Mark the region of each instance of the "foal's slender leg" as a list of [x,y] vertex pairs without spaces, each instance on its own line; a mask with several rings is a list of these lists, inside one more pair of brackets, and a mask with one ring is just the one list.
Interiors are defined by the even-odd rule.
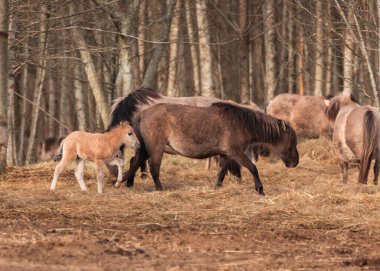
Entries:
[[135,174],[138,169],[141,165],[141,163],[145,162],[149,157],[149,156],[144,146],[142,146],[136,151],[136,155],[130,159],[130,167],[128,171],[124,174],[122,181],[127,181],[126,184],[127,187],[132,187],[134,183],[134,180]]
[[96,161],[95,162],[96,169],[97,175],[97,181],[98,193],[103,193],[104,185],[104,173],[103,168],[104,162],[100,160]]
[[263,186],[260,180],[257,168],[244,153],[245,152],[240,152],[242,153],[238,153],[230,155],[230,158],[236,161],[240,164],[245,167],[250,171],[253,176],[255,185],[255,190],[261,195],[265,195],[263,190]]
[[55,169],[54,175],[50,188],[50,190],[54,191],[56,189],[57,181],[59,176],[62,172],[68,165],[71,161],[65,160],[67,159],[62,158],[62,159],[57,165]]
[[83,179],[84,171],[84,160],[82,159],[77,159],[77,168],[75,170],[75,175],[78,182],[82,191],[87,191],[87,188],[84,182],[84,177]]
[[347,184],[348,176],[348,163],[344,161],[343,161],[341,165],[342,172],[343,176],[343,183],[346,184]]

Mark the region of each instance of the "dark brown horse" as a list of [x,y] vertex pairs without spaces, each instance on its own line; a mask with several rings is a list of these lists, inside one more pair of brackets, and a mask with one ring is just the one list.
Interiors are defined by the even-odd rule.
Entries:
[[[213,103],[218,102],[222,102],[222,100],[216,98],[203,96],[183,97],[169,97],[160,95],[155,91],[149,88],[142,87],[132,92],[125,97],[121,97],[115,100],[111,110],[111,119],[107,130],[109,130],[121,121],[128,121],[131,123],[135,115],[143,110],[148,108],[155,104],[164,103],[186,105],[201,107],[209,107]],[[235,161],[221,161],[228,170],[222,172],[230,171],[235,176],[241,178],[240,166]],[[144,163],[141,169],[144,175],[147,167]],[[109,167],[110,171],[115,174],[116,169]],[[234,103],[231,100],[230,103]]]
[[343,183],[347,183],[347,178],[348,164],[351,163],[357,164],[359,168],[358,182],[366,185],[371,161],[375,158],[374,175],[374,183],[377,184],[378,180],[380,156],[380,118],[377,110],[369,106],[363,106],[359,105],[350,92],[343,92],[331,100],[329,105],[326,109],[326,115],[333,129],[333,140],[335,152],[342,161]]
[[[219,102],[204,108],[171,104],[157,104],[143,111],[135,117],[133,126],[141,145],[132,162],[129,171],[124,175],[123,179],[129,187],[133,186],[135,173],[141,164],[150,159],[150,170],[157,190],[163,190],[159,177],[160,167],[164,152],[176,154],[197,159],[220,155],[222,159],[232,159],[248,169],[253,176],[256,190],[259,194],[264,195],[263,185],[260,180],[257,168],[244,153],[250,144],[257,143],[269,144],[273,152],[278,154],[287,167],[296,167],[299,161],[299,156],[297,148],[297,137],[290,125],[282,121],[262,113],[228,103]],[[217,186],[222,186],[224,175],[220,171]]]
[[266,109],[266,113],[277,118],[282,119],[290,123],[300,138],[317,138],[322,134],[329,132],[327,129],[327,123],[324,122],[324,111],[329,102],[330,97],[325,98],[320,96],[304,96],[293,94],[284,93],[276,96],[270,101]]

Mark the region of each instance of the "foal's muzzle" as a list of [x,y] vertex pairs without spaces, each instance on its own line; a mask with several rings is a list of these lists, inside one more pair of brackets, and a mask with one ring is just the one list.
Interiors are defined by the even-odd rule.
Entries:
[[139,149],[140,147],[140,142],[138,141],[134,143],[133,146],[135,149]]

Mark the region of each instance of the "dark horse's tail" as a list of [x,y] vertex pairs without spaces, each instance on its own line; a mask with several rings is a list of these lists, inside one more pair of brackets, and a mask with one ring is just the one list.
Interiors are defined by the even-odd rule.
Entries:
[[370,110],[365,112],[364,116],[363,129],[363,154],[362,158],[359,172],[358,181],[360,183],[366,184],[368,176],[370,165],[376,150],[378,137],[378,129],[377,120],[374,112]]

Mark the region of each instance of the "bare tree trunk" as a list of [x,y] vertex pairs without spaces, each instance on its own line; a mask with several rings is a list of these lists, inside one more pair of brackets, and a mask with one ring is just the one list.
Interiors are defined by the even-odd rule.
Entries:
[[39,50],[38,50],[41,54],[39,65],[37,69],[35,88],[33,102],[34,102],[33,107],[32,113],[31,128],[27,151],[26,156],[26,163],[29,164],[35,160],[36,156],[35,150],[36,142],[36,134],[37,126],[39,115],[39,109],[42,93],[43,85],[45,80],[46,68],[47,34],[47,5],[43,4],[41,7],[40,22],[41,20],[41,29],[39,45]]
[[275,51],[275,31],[274,24],[275,26],[274,11],[274,0],[266,0],[263,5],[264,28],[265,58],[265,83],[266,97],[266,101],[268,101],[274,97],[275,90],[276,74]]
[[75,70],[74,92],[75,96],[75,104],[76,114],[78,122],[78,128],[83,131],[86,130],[86,120],[85,107],[84,90],[82,86],[81,77],[81,67],[78,65],[76,65]]
[[[56,96],[57,94],[55,88],[55,82],[56,78],[52,75],[48,77],[48,94],[47,92],[48,98],[48,112],[51,116],[55,116],[55,112],[56,106],[55,107],[56,101]],[[56,134],[56,124],[53,118],[48,118],[48,135],[51,136],[55,136]]]
[[67,60],[68,55],[66,53],[63,60],[62,61],[63,67],[61,69],[65,71],[61,78],[61,81],[59,87],[60,91],[59,104],[59,122],[64,125],[59,125],[59,136],[63,136],[63,135],[67,134],[68,131],[66,130],[64,126],[68,125],[68,113],[70,112],[68,108],[68,91],[70,91],[69,82],[69,77],[68,75],[69,73],[67,69],[68,65],[68,58]]
[[[19,129],[19,151],[18,156],[19,162],[18,160],[19,165],[23,165],[25,161],[25,152],[24,154],[25,146],[25,137],[26,125],[27,113],[29,110],[29,105],[27,102],[28,84],[29,68],[28,70],[29,64],[28,66],[27,62],[23,68],[21,79],[22,93],[24,97],[22,100],[22,108],[21,123]],[[27,57],[27,59],[29,54],[28,49],[28,41],[26,41],[26,44],[24,48],[24,52]]]
[[317,15],[316,21],[317,19],[316,28],[316,37],[315,60],[315,74],[314,78],[315,82],[314,89],[314,95],[318,96],[322,96],[323,94],[323,50],[324,46],[323,41],[323,31],[322,27],[323,11],[322,2],[321,0],[317,0],[316,3],[316,17]]
[[[353,74],[353,60],[354,42],[354,38],[351,32],[347,27],[345,35],[345,41],[343,66],[344,70],[343,78],[344,82],[343,87],[343,91],[347,92],[352,92]],[[347,23],[352,24],[353,22],[353,18],[352,13],[350,10],[346,18],[348,19]]]
[[186,21],[187,29],[189,37],[191,54],[192,63],[193,67],[194,85],[195,89],[194,91],[196,95],[200,95],[201,91],[200,78],[199,52],[199,48],[197,44],[195,44],[191,43],[196,41],[196,37],[195,32],[197,29],[196,21],[192,15],[191,11],[190,2],[191,1],[184,1],[185,3]]
[[215,93],[213,84],[212,79],[212,72],[211,49],[209,43],[210,40],[209,35],[209,30],[207,20],[206,0],[196,0],[196,13],[199,37],[200,63],[201,63],[200,68],[200,74],[201,94],[206,96],[210,96],[214,97]]
[[108,126],[108,121],[110,110],[109,112],[109,107],[107,103],[106,96],[102,88],[100,81],[96,72],[94,64],[89,51],[86,45],[86,42],[82,32],[77,29],[73,29],[73,34],[74,38],[77,42],[80,48],[79,50],[82,61],[84,65],[84,68],[96,102],[97,110],[98,110],[104,127]]
[[[295,52],[294,45],[295,31],[294,27],[295,25],[294,20],[290,19],[289,19],[287,24],[288,36],[288,77],[288,92],[291,93],[295,93],[294,86],[295,82],[294,78],[295,70],[295,66],[294,62]],[[293,9],[290,5],[289,8],[289,18],[293,17]]]
[[240,91],[241,101],[243,104],[247,104],[250,102],[249,79],[249,45],[248,22],[248,0],[239,0],[239,16],[240,40],[240,51],[239,49],[240,57]]
[[296,73],[297,71],[297,80],[298,92],[300,95],[304,95],[305,94],[304,83],[304,78],[303,74],[304,66],[303,62],[304,54],[304,41],[303,30],[301,26],[300,26],[298,30],[299,35],[298,42],[297,64]]
[[176,80],[178,68],[178,42],[180,31],[180,15],[181,1],[179,0],[176,4],[175,14],[173,17],[170,30],[170,37],[169,54],[169,58],[167,86],[167,96],[175,96],[175,93],[179,93],[176,89]]
[[[354,32],[352,28],[352,24],[354,23],[359,36],[359,47],[364,58],[365,59],[367,68],[369,73],[371,86],[373,92],[374,98],[375,107],[379,107],[379,96],[378,96],[376,83],[373,70],[369,58],[367,50],[365,45],[364,40],[357,17],[353,11],[352,1],[349,10],[348,17],[345,15],[338,1],[335,0],[338,10],[347,27],[349,32],[352,37],[353,42],[355,38]],[[350,90],[344,86],[344,91],[348,91],[352,92],[352,85]],[[351,56],[351,64],[352,62],[352,58]],[[347,48],[348,46],[346,41]],[[345,78],[346,80],[346,75]]]
[[[146,71],[143,81],[143,86],[153,88],[154,86],[154,80],[157,72],[157,68],[164,50],[165,44],[163,43],[159,43],[156,47],[152,57]],[[176,0],[168,0],[167,12],[163,21],[164,26],[163,24],[161,35],[162,39],[160,40],[164,41],[167,41],[170,31],[170,25],[173,15],[176,2]]]
[[8,61],[8,43],[9,13],[9,5],[8,0],[2,0],[0,4],[0,55],[1,53],[0,62],[0,120],[6,120],[7,118],[8,81],[9,66]]
[[138,44],[139,58],[139,62],[140,78],[145,72],[145,68],[146,70],[145,63],[145,41],[144,41],[146,37],[145,38],[146,29],[145,31],[147,12],[147,1],[145,1],[140,4],[138,20],[138,39],[139,37]]
[[[0,120],[7,120],[8,98],[8,78],[9,74],[8,51],[8,42],[9,20],[9,5],[8,0],[4,0],[0,2]],[[5,173],[7,164],[7,145],[3,145],[5,146],[0,146],[0,174]]]
[[17,151],[16,153],[15,136],[15,128],[14,107],[15,106],[14,99],[14,92],[15,84],[13,75],[9,78],[8,85],[8,110],[7,114],[8,124],[8,135],[7,156],[7,164],[8,166],[12,166],[16,165],[17,158],[16,157]]

